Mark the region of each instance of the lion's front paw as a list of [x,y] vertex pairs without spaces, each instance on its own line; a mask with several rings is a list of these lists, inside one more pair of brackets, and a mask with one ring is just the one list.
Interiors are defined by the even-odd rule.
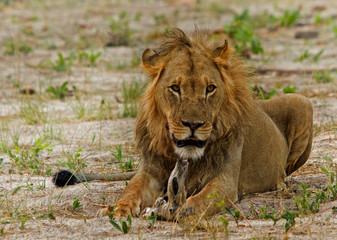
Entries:
[[107,216],[110,214],[111,210],[111,206],[107,206],[107,207],[99,209],[96,214],[98,217],[102,217]]
[[114,217],[117,218],[126,217],[129,215],[131,215],[133,217],[138,217],[140,213],[140,200],[136,201],[134,200],[129,199],[125,200],[121,200],[118,202],[117,203],[114,210]]

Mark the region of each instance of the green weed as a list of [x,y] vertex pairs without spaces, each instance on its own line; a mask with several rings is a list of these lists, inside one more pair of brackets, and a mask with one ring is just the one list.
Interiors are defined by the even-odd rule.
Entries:
[[156,223],[157,217],[156,215],[151,215],[153,216],[148,216],[147,221],[148,219],[149,227],[151,230],[153,228],[155,223]]
[[78,148],[75,153],[71,153],[68,151],[65,152],[66,161],[60,163],[61,166],[65,166],[66,167],[72,172],[77,172],[87,167],[85,160],[81,155],[83,149],[82,148]]
[[79,59],[80,63],[84,64],[84,65],[89,67],[96,66],[97,59],[101,56],[101,52],[99,52],[95,53],[92,48],[90,52],[87,52],[83,51],[79,52]]
[[313,58],[314,62],[317,62],[322,54],[323,54],[324,50],[325,49],[321,49],[317,54],[313,55]]
[[23,105],[20,106],[20,117],[24,118],[27,124],[32,125],[40,123],[46,123],[48,120],[47,115],[43,109],[43,107],[41,104],[30,102],[32,101],[29,101]]
[[337,38],[337,25],[333,25],[332,28],[332,30],[334,34],[335,38]]
[[260,213],[262,214],[258,215],[258,218],[268,220],[270,219],[271,220],[274,222],[274,226],[281,218],[282,217],[278,215],[274,212],[276,211],[272,211],[272,213],[269,213],[268,208],[268,206],[265,202],[265,206],[262,208],[260,208]]
[[291,93],[295,93],[296,89],[296,86],[288,85],[284,88],[283,87],[283,92],[286,94]]
[[146,85],[146,84],[136,81],[134,81],[129,84],[123,83],[122,86],[122,94],[124,102],[123,107],[123,112],[122,117],[131,117],[133,118],[137,116],[138,112],[138,108],[137,103],[140,97],[143,93],[145,89]]
[[324,49],[321,49],[318,53],[314,54],[309,53],[309,50],[305,50],[295,61],[301,62],[307,59],[313,58],[311,59],[315,62],[318,62],[319,58],[320,58],[324,51]]
[[309,55],[309,50],[305,50],[300,56],[300,57],[297,58],[297,61],[301,61],[300,62],[310,57],[311,55],[310,53]]
[[24,224],[25,226],[26,221],[31,217],[28,215],[21,215],[19,216],[20,222],[20,228],[21,230],[25,229]]
[[63,101],[69,92],[69,90],[67,86],[68,85],[68,81],[65,81],[62,85],[54,87],[55,86],[50,86],[46,89],[46,93],[49,93],[53,96],[50,98],[55,99],[59,99]]
[[328,168],[330,167],[326,166],[321,169],[328,177],[330,182],[331,183],[327,185],[327,189],[329,190],[329,194],[328,196],[331,200],[335,200],[337,197],[337,176],[336,172],[335,167]]
[[254,54],[263,54],[264,52],[262,45],[258,38],[254,35],[254,21],[252,17],[249,13],[248,10],[244,10],[241,14],[235,14],[234,18],[230,24],[225,27],[225,33],[226,33],[234,40],[235,44],[235,48],[238,52],[242,53],[245,49],[251,49]]
[[5,154],[9,157],[15,167],[20,170],[25,170],[29,172],[32,171],[34,175],[35,174],[42,174],[45,166],[45,162],[40,159],[40,154],[43,150],[47,151],[48,155],[52,150],[54,146],[47,142],[42,138],[38,138],[33,145],[29,150],[23,149],[16,146],[14,150],[10,150],[3,142],[2,145],[2,149]]
[[302,183],[300,187],[302,188],[302,192],[301,196],[293,197],[294,200],[297,208],[299,211],[299,213],[309,214],[310,213],[316,213],[319,211],[320,205],[325,198],[325,196],[324,192],[318,192],[317,191],[316,196],[314,199],[310,198],[313,191],[307,190],[307,185],[306,183]]
[[283,15],[280,19],[280,22],[281,26],[284,26],[288,27],[294,25],[299,18],[301,17],[300,12],[300,10],[286,10]]
[[233,217],[233,218],[236,223],[238,227],[239,223],[239,222],[242,218],[238,209],[235,209],[233,212],[230,208],[226,207],[225,210],[226,213]]
[[317,25],[321,24],[323,21],[323,19],[320,14],[316,14],[314,17],[314,24]]
[[[117,146],[115,146],[115,151],[112,151],[112,154],[115,159],[119,164],[120,169],[123,171],[129,171],[133,169],[134,169],[134,160],[132,158],[128,157],[124,157],[122,152],[122,148],[121,144]],[[126,159],[126,161],[123,161],[123,159]]]
[[132,224],[132,219],[130,215],[127,216],[126,221],[125,221],[122,219],[119,220],[119,223],[113,220],[113,208],[112,206],[112,210],[110,214],[109,215],[110,220],[109,221],[113,226],[115,228],[121,232],[125,234],[127,233],[131,230]]
[[[113,46],[124,45],[128,45],[130,44],[130,40],[132,33],[131,29],[129,27],[129,22],[126,11],[122,11],[119,15],[119,16],[117,20],[113,18],[109,18],[109,27],[111,32],[116,39],[110,43]],[[123,43],[125,44],[120,44]]]
[[316,82],[319,83],[329,83],[334,81],[334,78],[331,76],[330,71],[324,71],[320,72],[314,72],[313,76]]
[[77,209],[82,207],[82,205],[77,197],[74,197],[73,200],[74,200],[73,203],[73,210]]
[[26,43],[18,42],[11,41],[9,42],[4,43],[5,47],[4,55],[14,55],[20,53],[27,54],[33,51],[33,49],[32,47],[25,44]]
[[288,232],[295,224],[295,218],[298,217],[298,213],[296,212],[286,210],[283,214],[282,217],[282,218],[286,220],[285,225],[284,223],[285,231]]
[[55,62],[51,62],[52,68],[54,70],[57,72],[70,72],[71,68],[73,62],[76,58],[75,54],[71,53],[69,57],[64,57],[62,53],[58,53],[58,58]]
[[100,105],[98,109],[98,113],[97,118],[100,120],[111,120],[115,118],[113,110],[116,109],[116,106],[112,105],[111,101],[110,101],[103,99],[102,98]]

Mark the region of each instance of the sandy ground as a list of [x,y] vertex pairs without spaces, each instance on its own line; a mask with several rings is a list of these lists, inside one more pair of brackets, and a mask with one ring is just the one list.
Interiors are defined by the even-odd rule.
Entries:
[[[320,169],[325,165],[332,167],[337,161],[337,60],[337,38],[333,31],[333,26],[337,26],[337,1],[268,1],[264,0],[244,1],[226,1],[226,5],[219,1],[77,1],[9,1],[9,5],[0,1],[0,73],[0,141],[11,150],[16,144],[21,149],[29,149],[39,137],[45,138],[53,146],[51,152],[42,151],[39,158],[44,164],[42,173],[37,175],[26,169],[18,169],[4,151],[0,149],[0,239],[225,239],[337,239],[337,214],[331,208],[337,205],[337,201],[328,201],[322,204],[318,213],[298,216],[295,226],[286,234],[283,219],[274,226],[272,221],[257,219],[252,210],[258,211],[265,203],[276,212],[286,208],[296,210],[292,198],[301,183],[306,182],[309,189],[315,192],[318,185],[325,186],[330,182]],[[57,189],[51,182],[50,173],[66,167],[61,165],[80,151],[79,161],[87,165],[85,172],[116,172],[121,170],[111,154],[121,144],[125,160],[133,158],[135,167],[140,159],[134,148],[133,136],[135,118],[120,118],[123,108],[122,85],[134,82],[144,83],[147,77],[137,65],[143,49],[158,45],[157,34],[163,31],[166,24],[182,28],[186,31],[193,31],[195,23],[201,28],[220,30],[231,21],[235,12],[241,13],[246,7],[253,16],[267,11],[279,17],[286,9],[300,9],[302,17],[294,26],[273,28],[269,26],[257,29],[257,34],[264,48],[264,56],[251,55],[247,62],[256,68],[256,80],[249,85],[257,85],[269,92],[275,89],[280,96],[287,85],[296,86],[296,92],[309,98],[314,108],[314,129],[315,133],[312,153],[307,163],[287,179],[289,189],[283,192],[275,191],[245,196],[237,205],[245,217],[237,224],[229,215],[228,235],[216,216],[200,224],[172,223],[157,221],[152,228],[147,220],[133,219],[131,232],[123,235],[109,223],[108,217],[98,218],[95,213],[103,206],[114,203],[125,186],[126,182],[94,182]],[[70,72],[56,72],[44,65],[47,61],[55,62],[60,52],[67,58],[72,52],[77,53],[83,49],[102,53],[96,65],[89,68],[75,59]],[[109,18],[117,19],[124,10],[127,14],[128,24],[133,33],[126,46],[106,47],[109,40]],[[68,87],[76,86],[78,96],[71,92],[64,101],[53,99],[44,91],[50,86],[58,86],[69,81]],[[9,42],[23,43],[33,48],[32,52],[26,53],[6,54]],[[312,72],[326,69],[335,80],[328,83],[316,83]],[[319,36],[309,39],[298,39],[294,37],[297,31],[317,31]],[[98,110],[103,100],[111,106],[108,110],[110,116],[101,118]],[[295,61],[307,49],[311,55],[303,61]],[[19,93],[25,89],[33,89],[35,93],[29,97]],[[74,197],[78,199],[82,207],[73,210]],[[312,56],[324,50],[318,61],[314,61]],[[331,20],[314,24],[317,17]],[[37,110],[28,113],[23,110],[28,108]],[[28,119],[38,119],[33,124]]]

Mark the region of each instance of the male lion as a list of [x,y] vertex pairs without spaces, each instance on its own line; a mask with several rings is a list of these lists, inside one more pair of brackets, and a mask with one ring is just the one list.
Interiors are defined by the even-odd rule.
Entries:
[[185,182],[187,196],[185,207],[194,209],[197,214],[214,214],[219,210],[207,196],[216,191],[220,199],[224,199],[227,206],[238,200],[240,195],[244,193],[268,191],[284,185],[283,179],[305,163],[311,151],[312,139],[313,109],[310,102],[302,96],[291,94],[265,101],[254,101],[245,83],[251,74],[248,68],[228,45],[227,41],[221,43],[209,40],[208,36],[197,31],[189,37],[181,29],[174,29],[169,31],[163,44],[157,50],[145,49],[142,58],[142,65],[152,78],[140,103],[136,129],[136,143],[142,154],[141,166],[120,197],[115,207],[115,218],[130,214],[135,217],[146,207],[152,206],[157,198],[163,193],[170,175],[178,159],[189,159],[189,167]]

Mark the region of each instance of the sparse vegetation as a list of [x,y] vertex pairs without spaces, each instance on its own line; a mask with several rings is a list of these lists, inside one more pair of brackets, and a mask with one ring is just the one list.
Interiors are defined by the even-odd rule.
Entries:
[[225,31],[235,42],[235,48],[238,52],[242,53],[245,49],[251,49],[254,54],[263,54],[264,52],[262,45],[259,39],[255,36],[254,31],[254,21],[248,10],[244,10],[241,14],[235,14],[234,18],[230,24],[225,27]]
[[127,216],[126,221],[122,219],[119,220],[119,223],[113,220],[113,207],[112,210],[109,216],[110,220],[109,221],[113,226],[116,229],[125,234],[130,232],[132,225],[132,219],[130,215]]
[[133,170],[135,166],[134,161],[131,157],[125,157],[122,152],[122,146],[120,145],[116,146],[115,145],[115,149],[116,150],[112,151],[112,154],[115,159],[119,165],[120,169],[123,171],[128,171]]
[[283,93],[287,94],[288,93],[295,93],[296,91],[296,86],[291,85],[287,85],[287,86],[283,88]]
[[45,140],[41,138],[38,138],[30,149],[27,150],[23,148],[16,146],[14,150],[9,150],[3,141],[2,144],[2,150],[9,158],[15,168],[20,171],[27,172],[39,175],[43,173],[45,169],[45,162],[40,157],[41,152],[44,150],[49,154],[53,150],[53,146]]
[[124,102],[123,107],[123,112],[121,116],[122,117],[131,117],[133,118],[137,116],[138,112],[138,108],[137,103],[140,97],[143,93],[145,89],[146,85],[146,84],[139,81],[134,81],[128,84],[124,82],[122,85],[122,94]]
[[330,71],[321,71],[323,72],[316,71],[318,72],[314,72],[313,75],[314,78],[317,83],[329,83],[334,81],[334,78],[331,76]]
[[10,41],[5,43],[5,48],[4,55],[13,55],[18,54],[20,53],[27,54],[33,51],[33,47],[29,46],[22,42]]
[[69,92],[69,90],[67,86],[68,85],[68,81],[65,81],[62,85],[54,87],[55,86],[49,86],[46,90],[46,92],[52,94],[51,98],[53,99],[57,99],[64,100],[65,98]]
[[300,12],[300,10],[286,10],[283,15],[280,19],[281,26],[289,27],[290,26],[294,25],[299,18],[301,17]]
[[70,54],[70,56],[68,57],[64,57],[62,53],[58,53],[58,60],[54,61],[56,62],[51,62],[52,68],[54,70],[57,72],[70,72],[72,64],[76,57],[74,54]]

